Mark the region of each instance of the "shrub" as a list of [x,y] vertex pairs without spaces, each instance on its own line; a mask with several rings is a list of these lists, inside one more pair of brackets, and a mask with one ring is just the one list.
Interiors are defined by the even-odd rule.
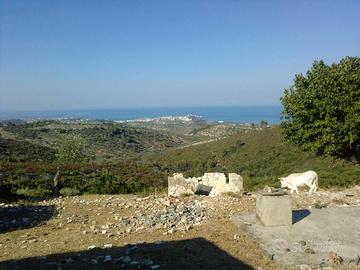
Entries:
[[79,136],[66,136],[61,143],[57,154],[58,160],[62,163],[71,163],[82,162],[86,160],[85,149],[85,141]]
[[75,196],[80,194],[80,191],[78,189],[74,188],[64,187],[66,188],[62,188],[59,192],[62,196],[67,196],[65,197],[71,196]]
[[106,194],[132,193],[136,193],[144,191],[145,185],[141,182],[129,179],[130,180],[123,180],[118,177],[107,170],[103,170],[99,178],[93,180],[91,186],[91,193]]
[[26,188],[23,188],[16,190],[16,194],[22,196],[34,198],[44,198],[49,197],[53,194],[52,190],[44,189],[34,189]]

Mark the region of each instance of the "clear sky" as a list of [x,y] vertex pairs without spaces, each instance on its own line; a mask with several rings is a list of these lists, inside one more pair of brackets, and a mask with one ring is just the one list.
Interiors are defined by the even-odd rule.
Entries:
[[324,59],[328,63],[338,61],[345,56],[360,56],[360,1],[313,1],[247,1],[221,0],[217,1],[177,0],[82,1],[0,0],[0,110],[27,110],[93,108],[109,108],[171,106],[278,104],[284,88],[290,85],[296,73],[305,73],[314,60]]

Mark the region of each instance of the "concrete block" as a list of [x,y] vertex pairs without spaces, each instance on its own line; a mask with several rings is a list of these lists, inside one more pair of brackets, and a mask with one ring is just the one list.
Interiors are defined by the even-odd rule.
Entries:
[[286,194],[259,193],[257,194],[256,207],[256,215],[258,219],[263,225],[268,226],[288,226],[292,225],[292,206],[291,197]]

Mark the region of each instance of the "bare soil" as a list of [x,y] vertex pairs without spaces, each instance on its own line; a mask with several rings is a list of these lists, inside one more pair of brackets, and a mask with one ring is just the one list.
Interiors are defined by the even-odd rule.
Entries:
[[[18,204],[10,205],[0,204],[1,227],[0,228],[0,269],[169,269],[286,269],[274,262],[242,228],[235,225],[230,219],[235,212],[254,212],[256,196],[252,194],[237,196],[230,194],[218,197],[194,196],[178,198],[170,198],[162,194],[155,196],[142,197],[134,195],[89,195],[54,199],[25,205]],[[126,227],[121,220],[132,218],[139,212],[146,214],[170,204],[187,203],[198,200],[206,206],[207,219],[184,230],[171,230],[160,228]],[[322,191],[310,196],[304,192],[293,196],[294,208],[324,207],[360,205],[360,189],[357,187],[341,191]]]

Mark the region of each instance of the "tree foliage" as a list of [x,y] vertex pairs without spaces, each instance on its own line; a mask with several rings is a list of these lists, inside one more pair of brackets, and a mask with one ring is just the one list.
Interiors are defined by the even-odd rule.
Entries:
[[322,61],[315,61],[306,75],[300,74],[295,75],[294,83],[289,89],[285,89],[283,97],[281,99],[283,106],[283,120],[281,125],[285,139],[307,150],[315,151],[320,154],[342,157],[346,156],[359,155],[360,151],[360,57],[346,57],[339,62],[331,65],[327,65]]
[[130,179],[124,180],[117,176],[107,170],[103,170],[100,177],[93,180],[92,186],[91,193],[100,194],[108,194],[131,193],[135,193],[143,191],[145,188],[145,184],[139,181],[134,180]]
[[66,136],[61,143],[58,149],[57,157],[60,163],[74,163],[86,161],[85,146],[85,141],[79,136]]

